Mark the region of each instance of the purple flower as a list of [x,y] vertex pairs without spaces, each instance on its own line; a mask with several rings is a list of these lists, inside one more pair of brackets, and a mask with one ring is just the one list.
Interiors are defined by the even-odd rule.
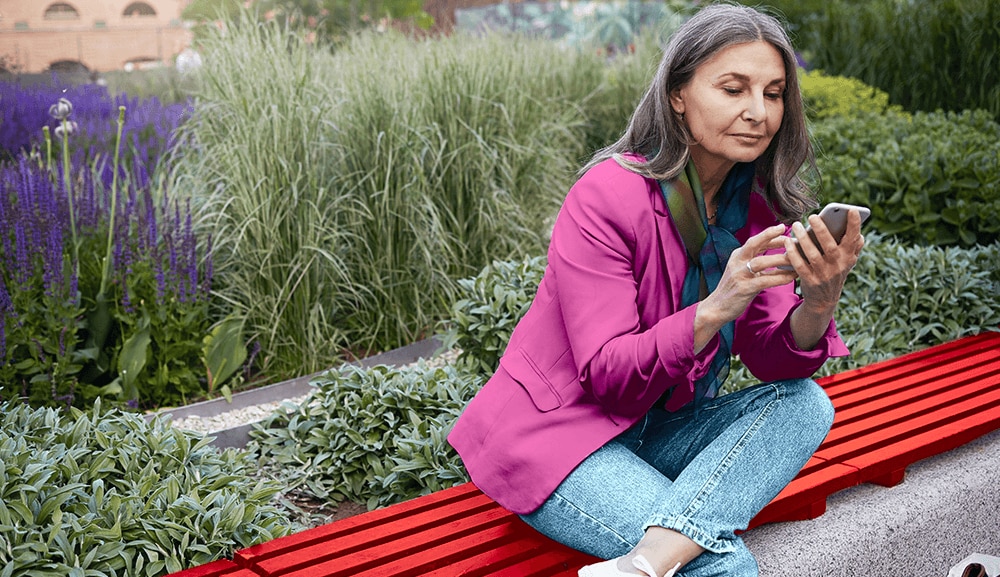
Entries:
[[14,226],[15,249],[16,259],[15,269],[16,271],[15,279],[17,283],[22,286],[26,286],[30,280],[33,273],[33,267],[29,258],[27,233],[25,231],[25,223],[21,221],[17,221]]
[[157,304],[163,304],[166,293],[166,280],[165,273],[161,258],[155,261],[155,267],[156,271],[155,275],[157,287]]
[[800,52],[796,51],[795,55],[797,63],[797,66],[806,70],[810,70],[810,67],[808,63]]
[[[132,314],[136,312],[136,310],[129,295],[128,284],[124,279],[121,284],[122,290],[122,304],[123,308],[127,313]],[[131,269],[126,269],[125,279],[132,273]]]
[[14,311],[14,307],[5,285],[2,275],[0,275],[0,365],[6,364],[6,322],[8,315],[13,316]]

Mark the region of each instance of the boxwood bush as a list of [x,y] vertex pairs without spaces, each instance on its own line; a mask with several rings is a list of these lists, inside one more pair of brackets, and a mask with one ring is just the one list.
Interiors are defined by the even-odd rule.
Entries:
[[100,401],[86,413],[74,408],[67,412],[15,403],[0,404],[0,574],[4,577],[66,577],[156,576],[230,556],[233,551],[288,534],[288,519],[269,501],[280,488],[276,483],[255,480],[247,453],[230,449],[222,452],[209,445],[210,438],[172,427],[160,418],[148,422],[136,414],[101,410]]
[[968,111],[960,113],[873,114],[865,113],[833,117],[814,123],[811,134],[817,146],[817,163],[823,179],[821,192],[824,200],[862,204],[872,207],[871,229],[919,244],[968,246],[993,243],[1000,239],[1000,126],[984,111]]

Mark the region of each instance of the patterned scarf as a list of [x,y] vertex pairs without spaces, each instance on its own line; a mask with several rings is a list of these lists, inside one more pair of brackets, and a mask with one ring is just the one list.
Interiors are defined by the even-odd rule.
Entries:
[[[660,186],[673,221],[681,234],[688,255],[689,265],[682,289],[682,306],[687,307],[697,302],[716,289],[732,252],[741,245],[734,233],[745,226],[748,216],[750,191],[755,171],[752,163],[740,163],[732,168],[717,194],[718,210],[714,224],[709,224],[702,190],[693,162],[689,161],[679,179],[694,192],[694,208],[670,183],[660,181]],[[720,331],[719,348],[712,360],[710,370],[695,383],[695,404],[715,397],[729,373],[731,348],[734,334],[734,322],[730,321]]]

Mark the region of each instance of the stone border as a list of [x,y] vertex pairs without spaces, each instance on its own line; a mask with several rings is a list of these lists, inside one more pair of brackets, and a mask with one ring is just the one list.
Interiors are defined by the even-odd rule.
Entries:
[[863,484],[835,493],[828,498],[828,510],[820,517],[807,521],[769,524],[754,528],[744,535],[745,542],[757,558],[762,577],[870,577],[877,574],[895,577],[945,577],[951,567],[973,553],[1000,556],[999,519],[1000,503],[1000,429],[959,447],[911,464],[902,483],[893,487]]
[[[166,409],[146,415],[149,420],[157,416],[168,416],[174,420],[180,420],[192,416],[207,417],[243,408],[302,396],[307,394],[313,389],[309,382],[324,372],[320,372],[233,394],[231,403],[223,398],[214,399],[170,409]],[[403,347],[368,357],[352,363],[364,367],[369,367],[381,364],[393,366],[409,364],[421,358],[428,359],[441,351],[442,343],[438,337],[432,337]],[[207,434],[215,439],[211,443],[218,448],[244,448],[249,441],[249,434],[253,424],[247,424]]]

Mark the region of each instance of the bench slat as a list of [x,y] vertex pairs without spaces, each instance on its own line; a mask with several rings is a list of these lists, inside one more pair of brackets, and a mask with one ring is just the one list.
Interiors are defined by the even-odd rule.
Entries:
[[482,510],[452,515],[452,519],[442,523],[415,528],[402,523],[375,528],[332,541],[319,543],[302,548],[290,550],[279,556],[253,562],[250,566],[268,577],[291,574],[300,568],[331,560],[345,565],[348,557],[353,567],[356,562],[360,567],[374,558],[388,561],[414,554],[447,543],[464,536],[482,534],[511,519],[514,515],[491,502]]
[[956,407],[956,413],[964,407],[961,418],[952,420],[949,424],[926,430],[888,445],[854,456],[844,464],[858,468],[862,482],[872,482],[885,486],[892,486],[902,481],[903,473],[906,467],[918,461],[956,448],[1000,428],[1000,387],[983,399],[969,400]]
[[488,574],[492,577],[577,577],[578,569],[583,565],[597,561],[594,557],[587,556],[573,555],[553,549],[548,549],[544,553],[524,560],[516,564]]
[[[447,575],[457,575],[456,566],[471,558],[477,559],[480,563],[471,570],[484,575],[493,575],[514,563],[552,552],[557,549],[550,546],[552,542],[542,536],[511,514],[508,523],[491,530],[489,539],[482,533],[466,536],[450,543],[443,544],[389,564],[382,565],[356,575],[356,577],[380,577],[384,575],[423,577],[431,571],[445,571]],[[562,554],[568,558],[570,549]]]
[[817,379],[837,405],[837,398],[845,391],[855,390],[858,386],[867,387],[869,383],[895,379],[901,374],[918,373],[925,370],[932,370],[942,365],[961,362],[962,359],[980,354],[996,354],[1000,341],[1000,332],[987,331],[974,336],[965,337],[961,339],[938,345],[861,367]]
[[848,415],[842,420],[835,419],[834,427],[824,442],[823,448],[830,449],[881,430],[888,426],[937,413],[944,415],[954,413],[954,404],[967,400],[974,400],[1000,388],[1000,361],[995,366],[970,369],[966,374],[958,374],[935,381],[913,385],[908,392],[913,395],[908,400],[900,397],[907,392],[883,396],[875,394],[864,411],[856,409],[843,411]]
[[[917,415],[905,420],[894,419],[891,413],[886,418],[886,425],[879,427],[877,423],[867,423],[863,426],[851,426],[849,431],[838,430],[838,434],[845,435],[844,440],[827,446],[821,446],[815,456],[832,461],[847,463],[861,456],[898,443],[914,444],[911,438],[922,433],[948,429],[950,424],[959,421],[970,415],[979,416],[982,421],[987,421],[991,409],[996,413],[996,407],[1000,400],[1000,385],[995,385],[995,388],[971,397],[961,397],[948,404],[937,406],[935,410]],[[922,401],[916,405],[930,404],[932,401]],[[953,396],[948,394],[944,398]]]
[[910,403],[923,398],[947,393],[950,388],[962,384],[972,384],[978,386],[988,386],[992,382],[996,382],[1000,373],[1000,353],[993,358],[983,355],[961,360],[962,366],[953,365],[947,368],[939,368],[932,372],[901,375],[889,381],[880,382],[871,382],[857,390],[833,400],[836,411],[835,428],[891,407],[900,407],[905,409]]
[[385,527],[405,519],[404,525],[412,525],[417,516],[424,515],[429,523],[433,524],[440,521],[442,512],[451,508],[461,515],[476,507],[487,506],[494,503],[470,483],[464,483],[445,491],[440,491],[385,508],[372,511],[247,548],[237,552],[234,558],[245,566],[282,554],[289,550],[301,549],[315,544],[326,543],[345,535],[349,536],[365,531],[386,532]]
[[470,557],[457,561],[449,566],[425,573],[423,577],[481,577],[489,575],[500,567],[518,562],[527,558],[537,556],[549,550],[556,549],[562,549],[566,551],[567,556],[575,555],[581,559],[581,565],[589,561],[589,557],[562,545],[548,540],[522,522],[520,522],[523,527],[519,529],[521,538],[514,542],[506,543]]
[[[429,544],[422,541],[419,535],[398,542],[398,548],[363,550],[344,557],[329,558],[321,562],[314,562],[290,571],[260,572],[267,577],[366,577],[391,575],[395,576],[422,575],[423,571],[445,567],[467,551],[474,553],[490,546],[491,541],[509,539],[511,532],[509,525],[513,520],[512,514],[501,510],[496,517],[507,520],[499,525],[484,527],[469,527],[472,531],[453,540]],[[402,559],[406,559],[396,567],[396,572],[388,572],[388,567],[395,565]]]

